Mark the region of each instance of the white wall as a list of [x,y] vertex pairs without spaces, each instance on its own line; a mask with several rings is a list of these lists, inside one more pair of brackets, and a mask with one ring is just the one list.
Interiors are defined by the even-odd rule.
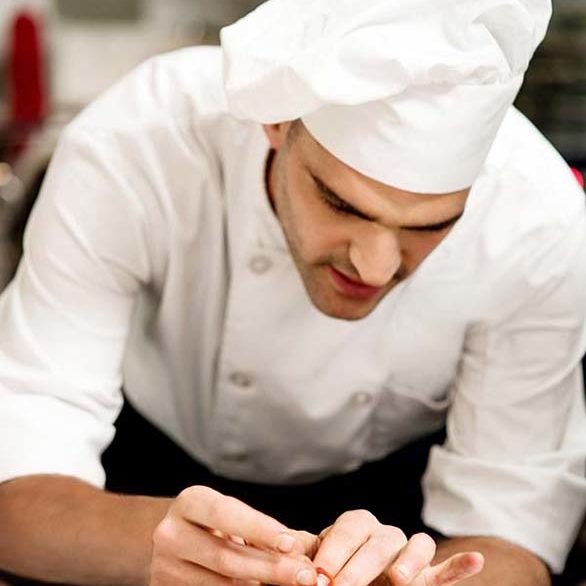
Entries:
[[152,55],[201,42],[206,24],[216,27],[231,23],[263,0],[145,0],[147,17],[140,25],[73,25],[56,21],[53,28],[54,72],[53,94],[58,104],[75,106],[85,104],[132,68]]

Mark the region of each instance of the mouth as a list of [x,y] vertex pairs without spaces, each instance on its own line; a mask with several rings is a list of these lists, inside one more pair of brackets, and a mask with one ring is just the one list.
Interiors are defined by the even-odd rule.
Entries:
[[334,268],[333,266],[329,266],[329,268],[334,286],[337,291],[343,295],[355,299],[366,300],[374,298],[384,290],[384,287],[374,287],[352,279]]

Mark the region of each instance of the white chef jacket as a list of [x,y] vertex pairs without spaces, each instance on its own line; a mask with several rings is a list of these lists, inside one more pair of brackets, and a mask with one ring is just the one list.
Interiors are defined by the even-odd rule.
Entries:
[[434,448],[424,480],[424,521],[447,535],[493,534],[535,551],[556,570],[561,569],[586,505],[586,419],[579,361],[586,345],[586,220],[584,196],[562,158],[521,114],[511,108],[484,170],[471,192],[464,217],[410,278],[393,290],[369,317],[353,323],[320,314],[309,301],[267,197],[263,178],[269,146],[261,127],[229,116],[222,87],[221,56],[218,48],[194,48],[152,59],[106,93],[65,130],[26,232],[25,253],[15,279],[0,298],[0,480],[40,473],[73,475],[101,487],[105,480],[99,456],[114,436],[113,423],[121,407],[121,385],[136,408],[214,472],[233,478],[268,483],[300,483],[355,469],[447,424],[448,443]]

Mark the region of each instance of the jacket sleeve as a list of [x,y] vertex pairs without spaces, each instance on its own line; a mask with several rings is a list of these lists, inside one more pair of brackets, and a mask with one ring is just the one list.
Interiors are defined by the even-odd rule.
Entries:
[[586,346],[586,225],[583,216],[564,237],[564,244],[539,260],[529,275],[533,291],[512,314],[498,322],[476,324],[468,333],[448,419],[446,444],[433,448],[424,481],[424,520],[448,537],[472,535],[500,537],[524,547],[542,558],[554,572],[560,572],[579,529],[586,506],[586,418],[581,362]]
[[125,178],[116,174],[118,153],[113,151],[107,137],[74,128],[65,132],[51,164],[44,186],[30,218],[25,234],[24,253],[15,278],[0,297],[0,481],[31,474],[56,474],[73,475],[96,485],[105,483],[99,456],[114,436],[113,424],[121,406],[121,363],[135,298],[141,286],[149,281],[150,270],[144,215]]

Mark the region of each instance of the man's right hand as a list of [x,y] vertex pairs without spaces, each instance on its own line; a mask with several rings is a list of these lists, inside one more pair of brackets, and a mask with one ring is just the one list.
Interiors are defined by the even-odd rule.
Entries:
[[183,491],[172,504],[163,520],[156,529],[153,536],[153,552],[150,573],[150,586],[226,586],[264,584],[283,586],[311,586],[317,583],[317,575],[310,559],[304,554],[317,547],[318,538],[306,532],[291,530],[279,522],[234,498],[225,496],[205,486],[194,486]]

